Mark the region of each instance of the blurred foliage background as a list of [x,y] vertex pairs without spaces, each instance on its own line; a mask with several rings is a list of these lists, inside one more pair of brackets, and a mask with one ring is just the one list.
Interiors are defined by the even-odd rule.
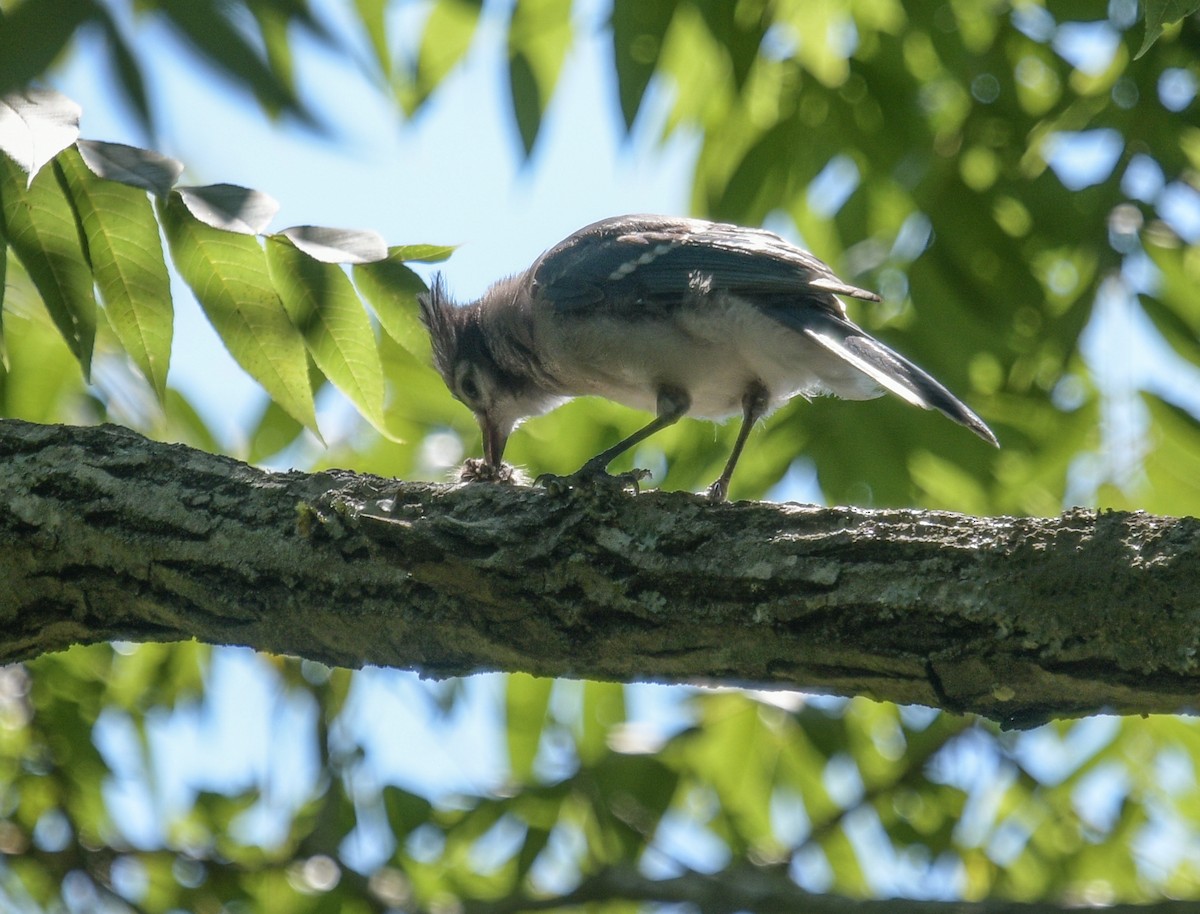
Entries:
[[[152,139],[160,116],[142,64],[147,22],[175,30],[209,68],[252,94],[267,117],[315,124],[321,119],[297,88],[296,35],[325,44],[405,118],[417,117],[481,42],[503,41],[514,135],[532,156],[563,67],[582,29],[600,29],[611,46],[612,105],[628,128],[700,138],[691,181],[692,212],[789,232],[849,279],[882,292],[882,306],[854,304],[853,317],[963,394],[999,434],[997,453],[951,424],[893,401],[794,403],[754,433],[732,496],[813,494],[835,503],[920,506],[986,513],[1053,514],[1072,504],[1194,515],[1200,505],[1200,219],[1199,27],[1191,4],[962,0],[614,0],[591,18],[556,0],[342,4],[359,27],[353,43],[325,27],[321,6],[301,0],[146,0],[135,7],[95,0],[28,0],[0,5],[0,92],[49,79],[84,31],[103,34],[122,97]],[[0,901],[13,910],[520,911],[522,897],[588,902],[599,910],[639,909],[688,888],[713,911],[753,909],[756,890],[975,900],[992,897],[1074,904],[1200,898],[1200,731],[1189,718],[1096,718],[1005,735],[986,722],[856,700],[487,677],[441,684],[191,645],[120,645],[73,651],[0,672]],[[2,414],[41,422],[123,421],[152,436],[219,451],[218,437],[166,373],[158,398],[102,318],[90,385],[11,248],[4,262]],[[424,362],[372,316],[386,388],[386,439],[363,421],[321,449],[288,410],[267,403],[234,455],[302,468],[335,465],[407,478],[444,473],[431,453],[479,452],[475,425]],[[534,472],[571,470],[643,418],[602,402],[579,401],[523,427],[507,456]],[[681,422],[629,457],[670,488],[699,489],[717,475],[736,429]],[[247,675],[262,701],[221,701]],[[438,775],[474,761],[484,768],[459,780]],[[395,7],[410,7],[398,33]]]

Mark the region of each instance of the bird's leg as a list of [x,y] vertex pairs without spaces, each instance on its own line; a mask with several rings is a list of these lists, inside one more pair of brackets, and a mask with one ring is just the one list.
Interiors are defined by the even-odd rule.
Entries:
[[542,485],[555,492],[581,484],[614,481],[622,488],[631,487],[637,493],[640,482],[651,475],[648,470],[634,469],[625,473],[610,475],[607,471],[609,464],[619,456],[652,435],[675,423],[686,414],[691,402],[689,394],[679,389],[664,387],[657,392],[657,415],[650,423],[589,460],[577,472],[565,477],[543,474],[535,479],[535,485]]
[[756,380],[748,388],[742,397],[743,413],[743,420],[731,454],[721,475],[707,490],[707,496],[710,501],[721,502],[726,499],[731,477],[755,422],[764,414],[769,403],[769,394],[765,387]]

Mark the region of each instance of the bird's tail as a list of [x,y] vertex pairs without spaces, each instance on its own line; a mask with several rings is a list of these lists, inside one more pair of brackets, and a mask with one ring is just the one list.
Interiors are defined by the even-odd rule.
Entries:
[[795,321],[793,312],[784,322],[869,377],[883,388],[913,405],[928,409],[936,409],[952,420],[966,427],[994,446],[999,446],[998,441],[986,423],[939,382],[916,365],[873,338],[852,323],[830,315],[820,315],[817,320],[810,314],[802,321]]

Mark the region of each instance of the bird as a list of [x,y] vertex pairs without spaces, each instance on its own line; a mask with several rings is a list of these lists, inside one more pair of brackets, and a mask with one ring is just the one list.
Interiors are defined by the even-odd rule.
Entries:
[[937,410],[998,448],[998,439],[984,421],[933,377],[850,321],[839,295],[878,303],[880,296],[841,280],[817,257],[768,230],[693,218],[635,214],[607,218],[582,228],[542,254],[528,269],[495,282],[475,302],[455,304],[440,273],[418,298],[421,318],[429,333],[434,364],[453,396],[473,411],[481,430],[484,458],[467,462],[462,479],[512,480],[512,471],[502,461],[507,440],[519,423],[577,397],[597,396],[655,414],[650,422],[592,458],[570,477],[542,476],[537,480],[562,489],[615,479],[636,489],[646,470],[610,476],[607,468],[618,456],[686,416],[720,420],[740,415],[742,423],[723,471],[705,493],[711,501],[723,502],[754,423],[793,398],[831,395],[850,400],[870,399],[888,392],[915,406]]

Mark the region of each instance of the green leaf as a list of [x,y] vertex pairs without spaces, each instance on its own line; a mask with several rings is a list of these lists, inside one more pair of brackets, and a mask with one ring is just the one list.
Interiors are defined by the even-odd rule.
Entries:
[[63,51],[79,27],[99,14],[96,5],[88,0],[27,0],[17,5],[7,4],[0,36],[0,94],[25,87],[43,75]]
[[608,750],[608,736],[613,727],[626,721],[625,690],[623,684],[585,681],[583,685],[583,708],[581,733],[578,742],[578,752],[581,762],[586,765],[596,763]]
[[162,196],[169,192],[184,169],[182,162],[151,150],[120,144],[86,140],[79,140],[76,145],[87,167],[98,177],[118,182]]
[[85,379],[89,378],[96,326],[96,305],[91,271],[75,214],[54,169],[42,169],[27,189],[25,173],[9,158],[0,154],[0,209],[8,241],[29,274],[52,318],[80,365]]
[[6,371],[9,367],[8,357],[3,330],[3,314],[7,275],[7,244],[5,240],[6,232],[3,228],[3,222],[2,211],[0,211],[0,242],[4,242],[0,246],[0,367]]
[[355,7],[359,15],[360,20],[366,32],[380,70],[385,77],[390,79],[393,71],[391,44],[388,35],[386,21],[387,0],[354,0]]
[[1200,418],[1185,410],[1149,393],[1143,393],[1142,397],[1149,411],[1151,422],[1149,437],[1152,446],[1144,460],[1145,484],[1137,494],[1136,503],[1130,506],[1146,511],[1177,516],[1200,516]]
[[1165,27],[1179,21],[1200,9],[1200,0],[1144,0],[1145,33],[1142,44],[1135,55],[1135,59],[1142,57],[1163,33]]
[[7,154],[28,176],[24,183],[29,186],[42,167],[59,152],[72,144],[78,136],[81,108],[74,102],[58,92],[44,89],[32,89],[0,98],[0,150]]
[[384,260],[389,255],[386,243],[378,233],[368,230],[351,230],[314,226],[296,226],[282,230],[279,234],[288,238],[295,246],[314,259],[326,263],[366,263]]
[[159,201],[159,214],[177,270],[195,294],[203,310],[234,359],[259,382],[287,413],[319,437],[303,337],[291,322],[269,278],[265,254],[256,238],[215,229],[192,216],[179,192],[172,192],[165,202]]
[[276,72],[228,18],[229,5],[215,0],[158,0],[157,5],[198,51],[218,68],[252,89],[265,111],[273,114],[291,112],[310,122],[311,118],[283,77]]
[[353,277],[358,289],[371,305],[386,333],[424,364],[431,364],[431,346],[428,333],[420,319],[417,296],[427,290],[426,283],[402,261],[406,258],[396,256],[399,249],[394,248],[386,260],[353,266]]
[[294,91],[294,64],[292,52],[288,39],[288,29],[291,11],[280,4],[251,0],[247,4],[258,27],[259,34],[269,67],[290,91]]
[[714,39],[724,47],[732,64],[735,87],[740,92],[744,87],[754,64],[758,58],[766,30],[770,21],[765,0],[754,0],[731,4],[725,0],[693,0],[701,12]]
[[202,417],[192,404],[185,396],[175,389],[168,389],[164,406],[166,421],[163,440],[187,444],[210,453],[221,453],[223,449]]
[[658,66],[667,30],[675,14],[678,0],[660,0],[654,3],[643,0],[614,0],[611,19],[613,46],[613,62],[617,75],[619,99],[626,129],[631,130],[648,85]]
[[416,262],[433,263],[445,261],[457,249],[457,245],[410,244],[390,247],[388,251],[390,259],[408,262]]
[[482,0],[435,0],[425,25],[414,72],[410,78],[410,83],[402,87],[402,102],[410,114],[419,109],[433,92],[464,57],[472,42],[481,12]]
[[183,187],[178,189],[179,198],[196,219],[214,228],[253,236],[263,231],[278,210],[279,204],[266,193],[227,183],[195,187]]
[[370,321],[349,279],[339,266],[318,261],[301,251],[288,239],[277,235],[267,238],[266,259],[270,277],[292,323],[300,332],[316,365],[337,388],[342,391],[377,430],[389,437],[383,407],[385,389],[383,371]]
[[119,340],[154,389],[160,402],[164,404],[172,338],[173,312],[170,283],[153,209],[144,191],[95,176],[78,152],[69,149],[58,157],[75,208],[86,237],[95,280],[106,307],[105,312]]
[[428,821],[433,814],[432,804],[425,798],[396,786],[388,785],[381,790],[384,809],[391,832],[399,841]]
[[303,426],[290,416],[272,399],[265,404],[263,411],[248,437],[248,450],[245,456],[246,461],[252,464],[259,464],[290,446],[302,432]]
[[110,66],[120,82],[125,98],[129,103],[146,135],[154,135],[154,120],[141,67],[115,19],[106,8],[96,7],[106,36],[104,45],[110,60]]
[[554,679],[534,677],[526,674],[512,674],[506,679],[505,704],[510,768],[514,782],[523,784],[532,781],[534,763],[538,752],[554,683]]
[[571,5],[557,0],[523,0],[513,6],[508,35],[508,54],[510,94],[516,122],[527,158],[532,152],[546,108],[553,94],[572,36],[570,24]]

